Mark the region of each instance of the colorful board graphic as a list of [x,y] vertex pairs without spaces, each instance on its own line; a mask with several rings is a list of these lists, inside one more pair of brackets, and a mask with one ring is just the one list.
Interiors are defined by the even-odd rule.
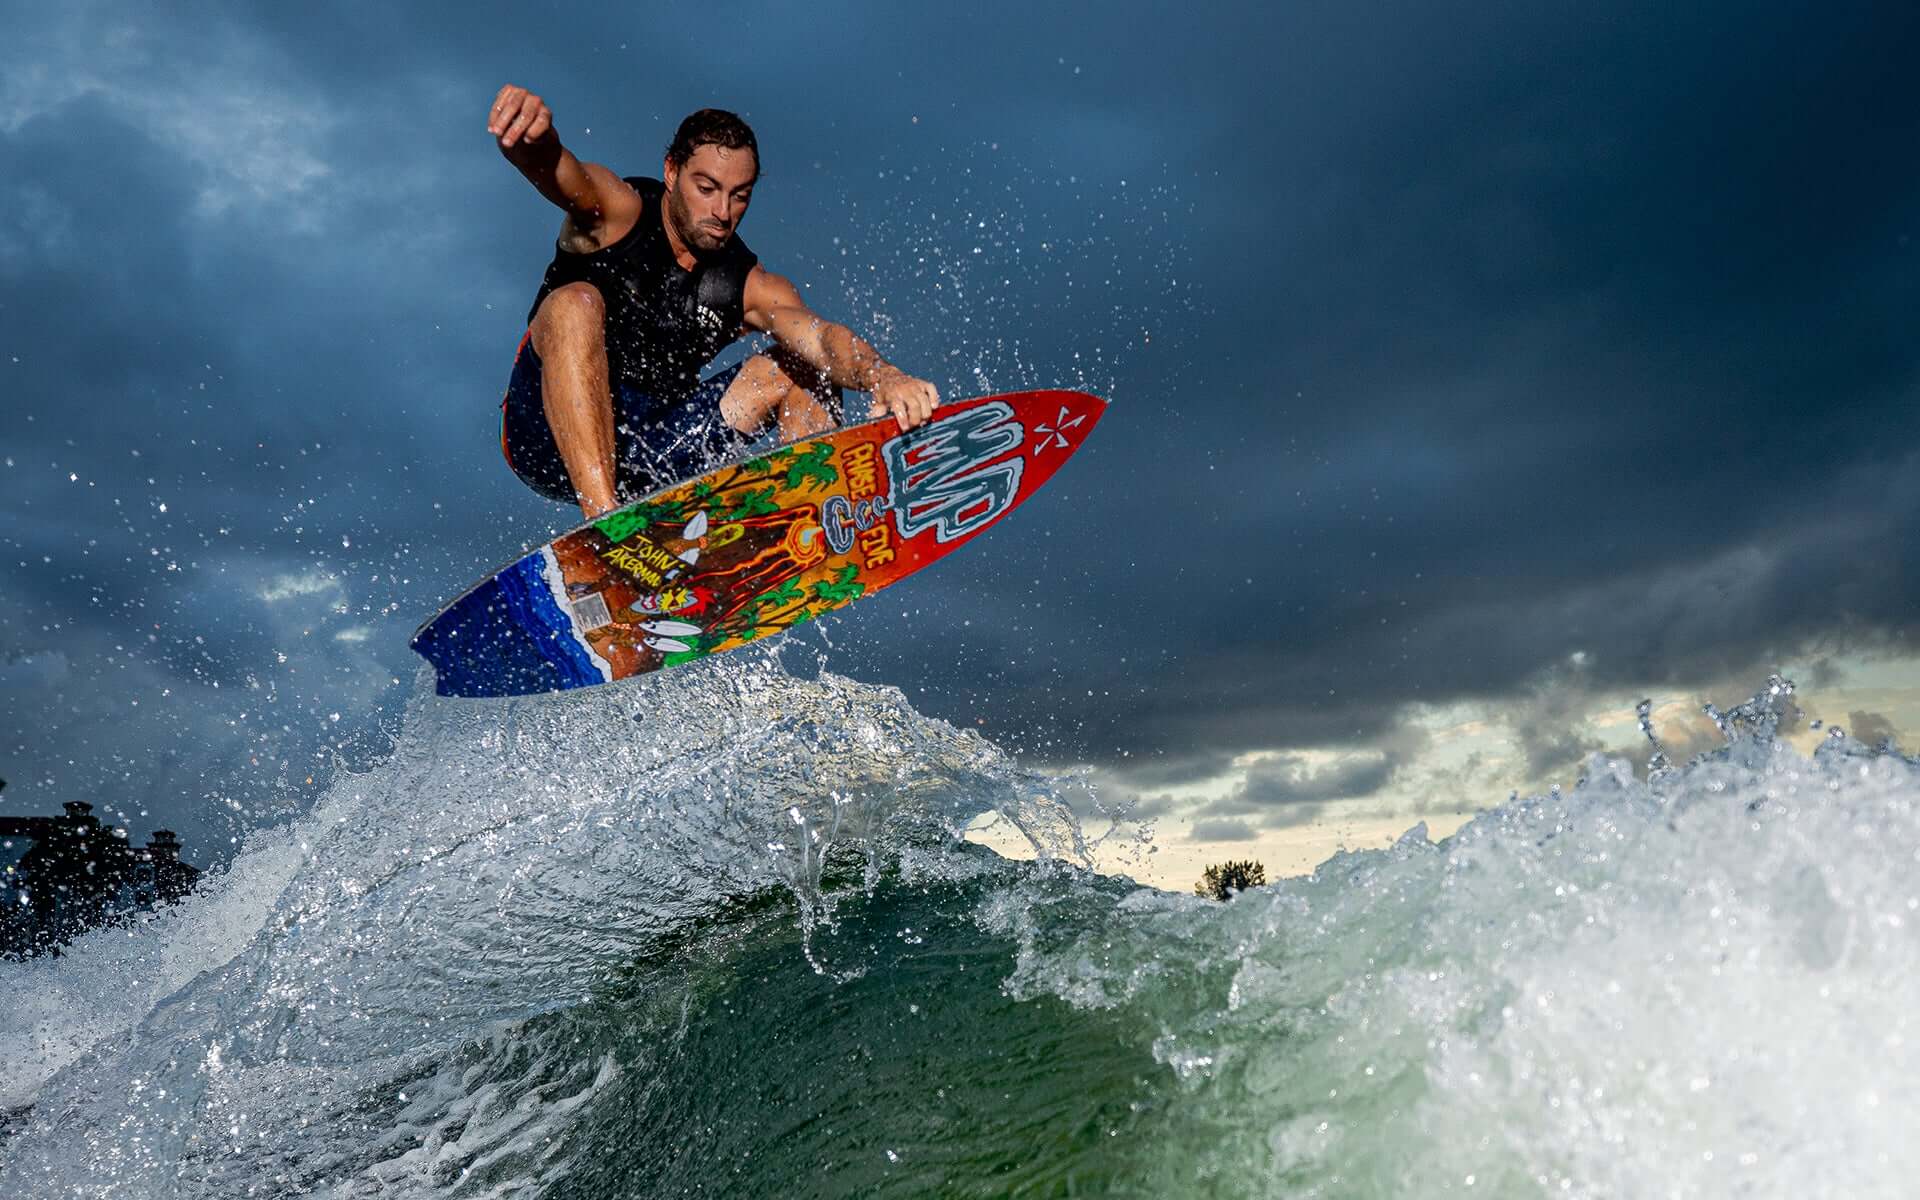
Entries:
[[555,539],[476,585],[420,628],[410,644],[435,667],[439,694],[461,696],[517,695],[595,685],[687,662],[772,636],[887,586],[960,547],[1026,499],[1079,447],[1105,410],[1105,400],[1081,392],[1048,390],[976,398],[941,407],[930,422],[903,435],[889,418],[845,428],[729,465],[659,491]]

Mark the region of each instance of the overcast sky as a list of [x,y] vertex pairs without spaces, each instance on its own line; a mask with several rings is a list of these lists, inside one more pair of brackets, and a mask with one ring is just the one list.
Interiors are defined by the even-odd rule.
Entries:
[[1086,386],[1114,402],[1090,446],[1003,530],[842,618],[831,669],[904,688],[921,711],[973,725],[1039,763],[1085,762],[1167,819],[1160,837],[1230,845],[1343,812],[1398,816],[1478,806],[1573,774],[1587,751],[1633,745],[1631,700],[1652,695],[1677,721],[1704,697],[1734,702],[1783,667],[1823,716],[1897,734],[1913,719],[1920,482],[1915,455],[1920,14],[1902,4],[1342,3],[867,6],[190,5],[8,5],[0,54],[0,769],[8,812],[91,798],[145,831],[171,823],[208,862],[239,830],[300,805],[331,747],[374,753],[416,676],[405,638],[442,600],[573,518],[520,487],[499,460],[496,404],[558,221],[485,136],[486,107],[505,81],[541,91],[571,147],[626,174],[653,173],[678,117],[705,104],[738,109],[757,127],[765,175],[742,233],[769,266],[949,396],[1049,385]]

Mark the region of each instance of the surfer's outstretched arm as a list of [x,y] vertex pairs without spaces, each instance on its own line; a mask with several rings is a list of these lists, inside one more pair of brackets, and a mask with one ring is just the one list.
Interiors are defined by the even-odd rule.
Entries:
[[877,407],[894,417],[903,432],[925,422],[939,402],[938,390],[931,383],[911,376],[884,360],[870,344],[845,326],[826,320],[811,311],[788,279],[756,266],[748,277],[744,292],[745,322],[749,329],[771,334],[781,346],[822,373],[835,386],[872,392]]
[[567,235],[598,243],[604,230],[613,225],[623,232],[638,218],[641,202],[634,190],[609,169],[598,164],[584,163],[563,146],[553,126],[551,110],[541,97],[511,83],[500,89],[489,111],[488,132],[497,139],[502,153],[547,199],[568,214],[570,227]]

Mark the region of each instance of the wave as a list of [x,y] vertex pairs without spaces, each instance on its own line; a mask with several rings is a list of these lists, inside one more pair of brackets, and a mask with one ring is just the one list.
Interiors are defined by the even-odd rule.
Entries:
[[[301,822],[257,836],[205,894],[137,931],[96,934],[60,960],[0,967],[8,993],[37,998],[0,1019],[11,1104],[0,1176],[33,1196],[1256,1195],[1896,1195],[1918,1163],[1901,1130],[1913,1097],[1905,1015],[1916,1008],[1920,780],[1913,760],[1836,736],[1808,757],[1773,736],[1771,698],[1728,714],[1726,749],[1642,779],[1625,763],[1595,758],[1578,787],[1493,807],[1436,847],[1416,828],[1389,850],[1352,853],[1223,905],[1093,874],[1061,780],[1024,770],[978,735],[917,715],[898,693],[823,674],[797,679],[770,654],[685,668],[638,687],[487,704],[415,695],[395,754],[368,773],[343,777]],[[991,810],[1027,833],[1040,857],[1013,863],[960,839],[967,822]]]

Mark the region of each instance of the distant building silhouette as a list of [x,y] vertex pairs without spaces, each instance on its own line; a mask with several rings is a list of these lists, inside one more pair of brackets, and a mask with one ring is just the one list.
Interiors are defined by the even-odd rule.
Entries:
[[181,899],[194,888],[201,870],[179,860],[180,845],[172,830],[156,829],[144,848],[131,845],[125,832],[98,820],[87,802],[69,801],[63,805],[64,815],[55,817],[0,817],[0,955],[17,958],[56,949],[88,930]]

